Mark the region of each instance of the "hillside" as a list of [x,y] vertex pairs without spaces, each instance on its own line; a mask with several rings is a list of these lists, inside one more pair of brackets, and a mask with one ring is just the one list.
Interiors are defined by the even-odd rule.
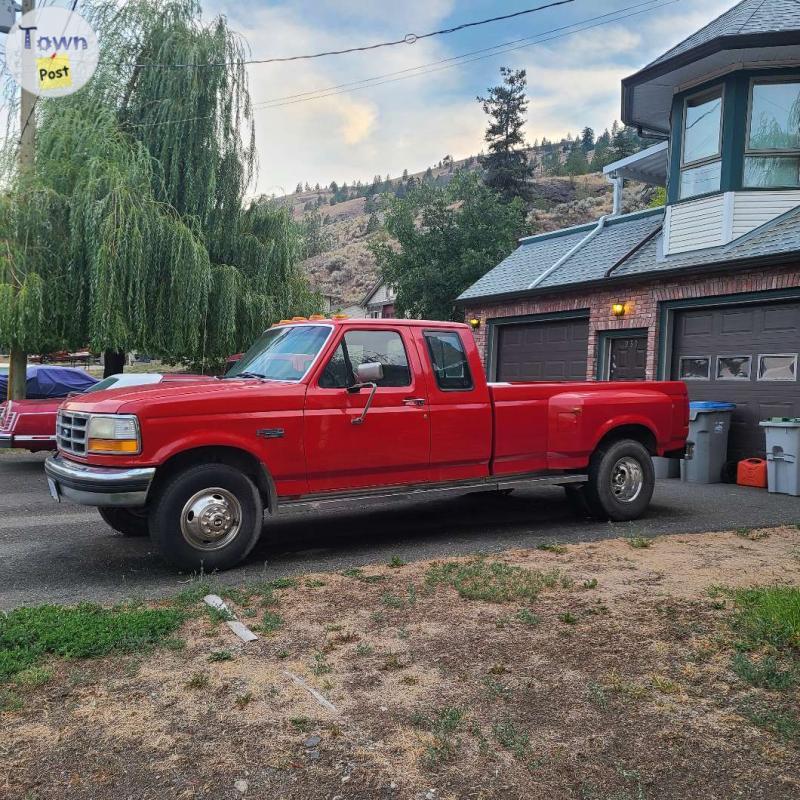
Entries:
[[[336,307],[360,302],[378,278],[375,262],[369,248],[370,240],[379,232],[367,230],[370,217],[373,213],[381,220],[381,212],[372,210],[378,205],[374,197],[355,197],[330,204],[335,192],[327,188],[298,192],[280,199],[291,204],[295,219],[300,221],[317,210],[323,219],[322,235],[329,239],[329,249],[302,262],[302,266],[313,287],[333,299]],[[612,210],[612,187],[600,172],[575,176],[539,176],[534,179],[535,194],[534,207],[528,216],[528,233],[541,233],[592,221]],[[447,183],[456,169],[478,169],[477,159],[473,157],[459,162],[445,159],[443,165],[399,179],[384,181],[381,185],[383,191],[395,191],[408,179],[426,180],[438,183]],[[622,209],[627,212],[646,207],[654,195],[652,188],[634,184],[625,186]]]

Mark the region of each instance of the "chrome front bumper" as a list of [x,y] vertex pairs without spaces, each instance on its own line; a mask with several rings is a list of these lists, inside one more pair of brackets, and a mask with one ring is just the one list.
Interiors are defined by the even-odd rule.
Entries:
[[59,502],[62,497],[79,504],[105,507],[109,506],[140,507],[146,504],[149,488],[155,474],[155,468],[137,468],[129,469],[91,466],[63,458],[59,455],[54,455],[45,460],[45,470],[51,494]]

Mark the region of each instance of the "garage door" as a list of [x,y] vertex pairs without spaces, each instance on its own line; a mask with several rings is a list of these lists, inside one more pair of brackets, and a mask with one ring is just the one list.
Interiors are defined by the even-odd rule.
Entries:
[[729,456],[737,459],[765,454],[764,434],[757,424],[760,420],[775,416],[800,416],[800,394],[797,379],[797,359],[800,352],[800,302],[706,308],[679,312],[675,316],[673,336],[672,377],[687,381],[690,399],[730,401],[736,403],[729,443]]
[[567,319],[505,325],[499,327],[497,354],[497,379],[507,381],[534,381],[585,380],[587,367],[588,333],[588,318],[571,318]]

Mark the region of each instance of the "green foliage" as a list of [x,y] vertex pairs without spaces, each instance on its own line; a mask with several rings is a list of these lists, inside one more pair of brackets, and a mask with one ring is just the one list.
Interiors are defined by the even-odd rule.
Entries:
[[493,190],[482,184],[478,176],[470,173],[457,173],[446,188],[422,184],[411,189],[403,199],[389,199],[384,226],[400,245],[400,249],[385,241],[373,242],[372,249],[383,279],[397,289],[396,308],[398,313],[429,319],[458,320],[461,313],[453,303],[457,296],[512,252],[524,228],[524,206],[519,198],[505,204]]
[[[23,174],[10,169],[17,137],[9,137],[2,158],[8,190],[0,199],[0,238],[7,244],[0,256],[0,346],[15,345],[29,351],[88,345],[95,350],[141,350],[171,358],[215,359],[245,347],[276,318],[318,310],[319,299],[311,292],[296,265],[301,254],[302,234],[287,210],[264,202],[243,210],[243,197],[255,171],[254,133],[242,42],[228,27],[224,16],[205,23],[196,0],[135,0],[124,4],[98,0],[83,7],[101,42],[100,66],[92,81],[78,94],[38,103],[37,149],[34,170]],[[150,63],[222,64],[227,66],[166,69],[135,66]]]
[[481,157],[481,164],[485,170],[485,183],[499,194],[505,203],[518,198],[528,202],[531,198],[530,180],[534,171],[526,154],[523,130],[527,105],[525,90],[527,83],[525,70],[514,70],[502,66],[501,73],[503,84],[488,89],[488,96],[477,98],[490,119],[485,136],[489,151],[488,155]]
[[495,602],[506,602],[514,600],[535,600],[542,589],[554,587],[558,577],[558,571],[543,572],[505,564],[497,561],[491,562],[478,560],[469,562],[453,562],[435,563],[427,570],[426,583],[429,589],[443,584],[451,586],[465,599]]
[[50,654],[65,658],[86,658],[103,656],[111,652],[135,652],[164,640],[180,626],[184,618],[182,612],[173,608],[152,609],[131,607],[105,609],[93,604],[82,604],[73,608],[50,605],[21,608],[0,616],[0,681],[35,666],[46,655]]
[[736,590],[733,595],[739,609],[732,624],[740,639],[739,645],[740,649],[752,650],[762,646],[768,646],[784,651],[800,654],[800,588],[785,586],[766,587]]

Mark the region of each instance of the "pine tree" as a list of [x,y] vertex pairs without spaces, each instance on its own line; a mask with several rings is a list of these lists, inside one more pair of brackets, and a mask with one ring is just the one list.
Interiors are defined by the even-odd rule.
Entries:
[[527,106],[525,91],[527,83],[525,70],[514,70],[503,66],[501,70],[502,84],[489,89],[487,97],[477,97],[484,111],[490,118],[485,137],[488,146],[489,154],[480,160],[486,172],[485,179],[486,184],[497,191],[505,202],[509,202],[517,196],[528,202],[532,195],[530,181],[533,171],[524,148],[524,116]]
[[585,154],[594,149],[595,143],[595,137],[594,130],[590,127],[586,126],[582,131],[580,137],[580,142],[582,148]]

